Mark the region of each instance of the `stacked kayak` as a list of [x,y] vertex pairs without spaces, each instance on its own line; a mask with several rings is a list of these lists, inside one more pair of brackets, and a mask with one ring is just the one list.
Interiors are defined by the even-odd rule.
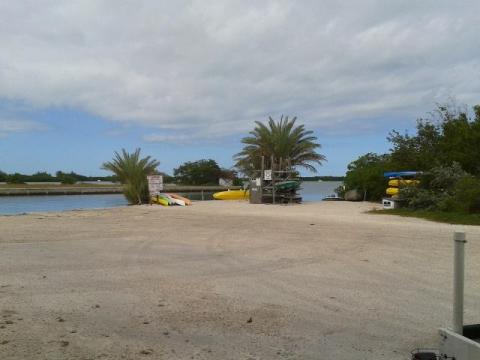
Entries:
[[158,195],[151,198],[152,203],[158,204],[164,206],[172,206],[176,205],[183,206],[191,205],[191,201],[188,199],[180,195],[172,193],[163,193]]
[[292,180],[290,181],[284,181],[275,183],[275,189],[277,190],[294,191],[300,188],[300,183],[301,182]]
[[392,179],[388,181],[388,185],[391,187],[407,186],[412,185],[417,185],[421,182],[418,180],[414,180],[396,179]]
[[390,187],[386,189],[386,194],[391,196],[398,195],[399,193],[399,188],[395,187]]
[[411,178],[416,176],[421,173],[414,171],[405,171],[401,172],[388,172],[384,173],[384,177],[389,177],[388,186],[389,186],[386,190],[386,194],[393,197],[397,197],[399,195],[401,187],[414,186],[419,185],[420,181],[413,178]]
[[219,200],[245,200],[249,199],[249,191],[247,190],[227,190],[229,191],[225,191],[214,193],[213,195],[214,199]]

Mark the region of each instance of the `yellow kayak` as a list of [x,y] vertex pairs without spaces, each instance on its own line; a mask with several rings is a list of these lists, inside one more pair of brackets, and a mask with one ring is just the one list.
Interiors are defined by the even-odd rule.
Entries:
[[404,180],[396,179],[392,179],[388,181],[388,185],[392,187],[407,186],[412,185],[410,186],[417,185],[421,182],[418,180]]
[[151,198],[152,203],[158,204],[164,206],[169,206],[169,202],[166,198],[159,196],[160,197],[156,197],[155,196]]
[[390,187],[386,189],[386,194],[389,195],[398,195],[399,193],[399,188]]
[[189,199],[182,196],[178,194],[172,193],[167,193],[167,195],[176,200],[179,200],[184,202],[184,205],[191,205],[191,201]]
[[229,191],[225,191],[214,193],[213,195],[214,199],[219,200],[245,200],[249,199],[249,191],[247,190],[227,190]]

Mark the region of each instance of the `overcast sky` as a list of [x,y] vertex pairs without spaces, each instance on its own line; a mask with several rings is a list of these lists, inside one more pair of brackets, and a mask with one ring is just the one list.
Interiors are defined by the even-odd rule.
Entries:
[[416,119],[450,97],[463,104],[479,104],[480,76],[480,1],[244,1],[117,1],[62,1],[0,1],[0,169],[5,171],[72,170],[99,175],[101,163],[110,158],[115,149],[140,147],[160,160],[162,169],[168,172],[183,161],[211,157],[228,167],[233,164],[231,156],[241,148],[240,140],[252,127],[254,121],[284,115],[295,116],[318,136],[329,161],[320,170],[321,174],[343,174],[348,162],[368,151],[387,151],[385,137],[390,129],[411,129]]

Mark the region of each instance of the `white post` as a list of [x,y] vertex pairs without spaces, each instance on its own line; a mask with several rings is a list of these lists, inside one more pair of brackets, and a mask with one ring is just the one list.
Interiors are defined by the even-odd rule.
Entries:
[[453,318],[453,330],[457,333],[461,335],[463,334],[463,326],[464,304],[464,246],[466,242],[466,237],[464,232],[454,232],[454,279]]

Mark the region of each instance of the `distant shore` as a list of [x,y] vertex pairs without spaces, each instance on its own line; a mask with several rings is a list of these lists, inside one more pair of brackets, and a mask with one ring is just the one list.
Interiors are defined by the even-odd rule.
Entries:
[[[43,184],[0,184],[0,196],[18,196],[41,195],[79,195],[102,194],[115,194],[122,193],[123,189],[123,186],[119,184],[83,184],[67,185],[59,184],[45,183]],[[223,191],[229,189],[239,189],[242,187],[236,186],[227,187],[221,186],[205,186],[165,184],[164,191],[167,192],[200,192],[210,192]]]

